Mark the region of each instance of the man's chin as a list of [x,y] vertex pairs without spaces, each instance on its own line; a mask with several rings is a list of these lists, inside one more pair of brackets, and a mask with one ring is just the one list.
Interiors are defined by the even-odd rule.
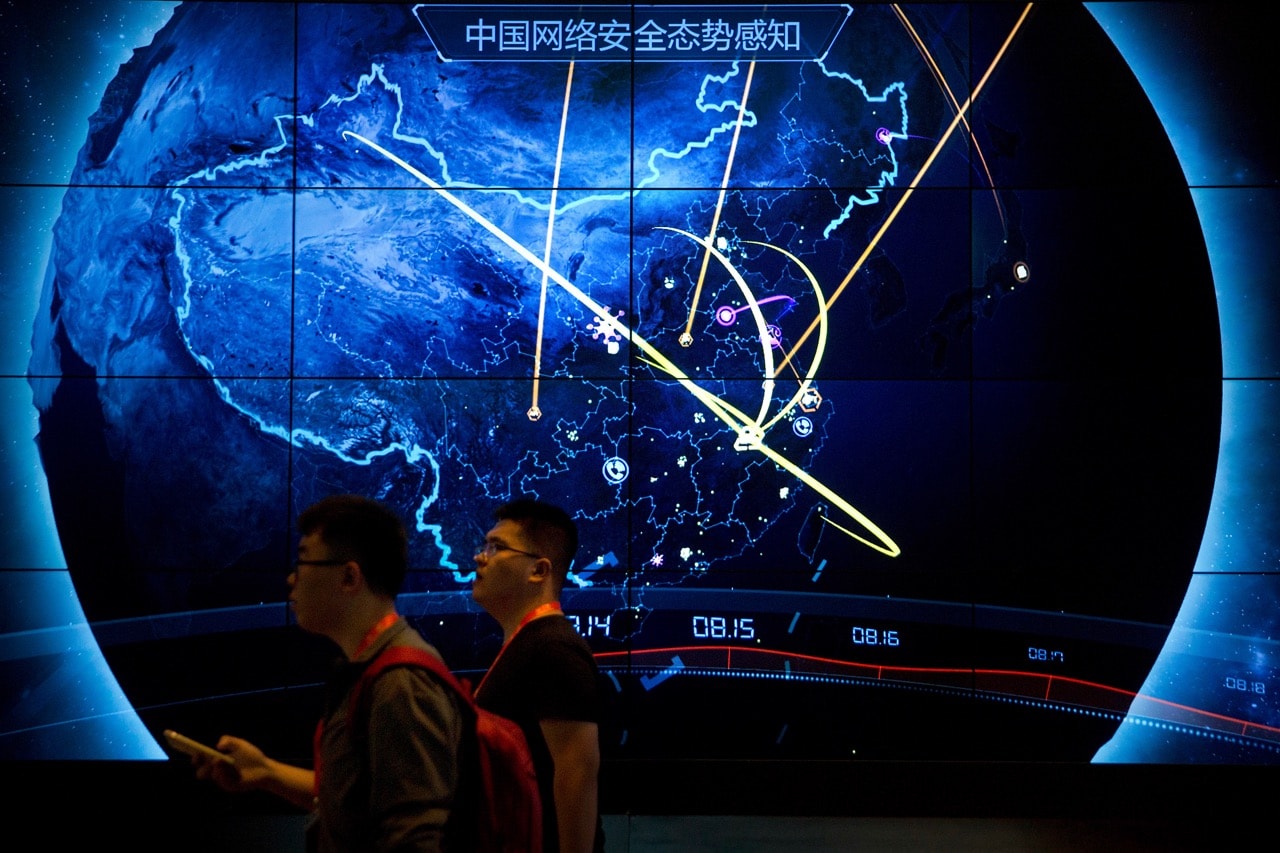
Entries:
[[300,612],[295,602],[290,601],[288,605],[289,612],[295,625],[303,630],[310,632],[314,632],[308,623],[308,618],[305,612]]

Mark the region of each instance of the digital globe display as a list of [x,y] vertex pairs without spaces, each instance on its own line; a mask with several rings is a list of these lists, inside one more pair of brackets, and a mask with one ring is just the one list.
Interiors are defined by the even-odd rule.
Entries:
[[38,415],[38,450],[68,574],[114,678],[147,729],[177,728],[206,739],[231,730],[304,759],[328,652],[291,623],[284,602],[298,511],[328,494],[353,491],[389,503],[411,529],[411,570],[399,607],[458,671],[478,675],[499,648],[500,630],[469,598],[473,556],[497,504],[524,495],[560,503],[578,522],[582,542],[564,598],[565,611],[596,652],[608,693],[606,757],[1095,760],[1133,712],[1161,720],[1169,744],[1156,760],[1186,760],[1214,732],[1211,761],[1273,762],[1280,733],[1268,673],[1208,667],[1196,679],[1240,678],[1244,705],[1166,709],[1148,678],[1199,575],[1196,569],[1221,458],[1225,373],[1214,278],[1188,181],[1149,98],[1096,19],[1077,5],[476,6],[187,2],[120,68],[91,119],[55,223],[26,376]]

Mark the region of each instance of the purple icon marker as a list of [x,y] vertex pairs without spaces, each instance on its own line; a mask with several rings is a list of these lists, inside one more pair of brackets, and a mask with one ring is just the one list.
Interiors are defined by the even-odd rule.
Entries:
[[[747,310],[747,306],[736,309],[730,306],[721,306],[715,309],[714,315],[716,320],[720,325],[728,327],[734,324],[738,313]],[[783,312],[784,315],[795,303],[794,298],[784,295],[767,297],[758,301],[756,305],[763,305],[775,301],[784,300],[790,303]]]

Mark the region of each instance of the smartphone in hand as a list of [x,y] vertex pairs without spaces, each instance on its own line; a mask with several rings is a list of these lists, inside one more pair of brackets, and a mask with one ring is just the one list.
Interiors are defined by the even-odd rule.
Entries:
[[166,740],[172,748],[191,756],[200,756],[223,762],[232,763],[230,756],[215,749],[170,729],[166,729],[163,733]]

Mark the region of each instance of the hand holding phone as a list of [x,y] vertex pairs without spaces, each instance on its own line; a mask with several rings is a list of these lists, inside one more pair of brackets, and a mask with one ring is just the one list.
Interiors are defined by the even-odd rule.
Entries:
[[199,742],[170,729],[167,729],[162,733],[171,747],[190,756],[206,758],[233,764],[231,757],[205,744]]

